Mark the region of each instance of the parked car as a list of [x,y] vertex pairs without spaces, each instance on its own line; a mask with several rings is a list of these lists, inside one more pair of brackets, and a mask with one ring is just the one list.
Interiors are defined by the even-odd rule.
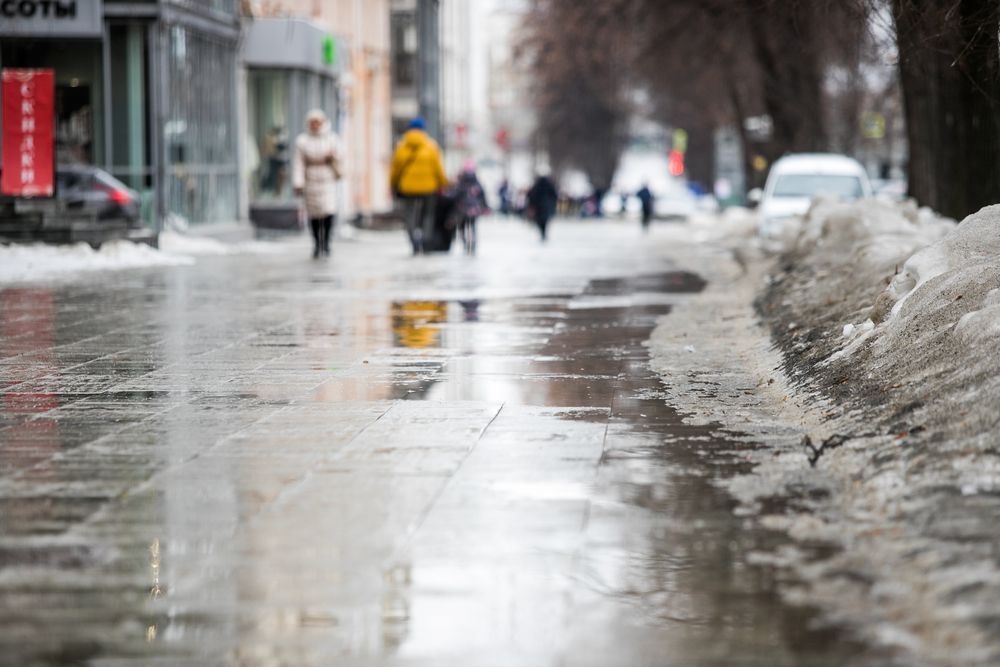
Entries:
[[813,154],[790,154],[776,161],[769,172],[764,189],[751,191],[749,195],[750,201],[758,203],[758,225],[761,236],[769,236],[786,219],[804,215],[815,197],[828,196],[848,201],[872,196],[872,188],[864,167],[854,159],[842,155],[817,153]]
[[69,210],[93,213],[99,221],[124,220],[131,226],[139,224],[140,214],[140,202],[138,194],[106,171],[95,166],[78,164],[60,164],[56,171],[56,197],[65,204]]

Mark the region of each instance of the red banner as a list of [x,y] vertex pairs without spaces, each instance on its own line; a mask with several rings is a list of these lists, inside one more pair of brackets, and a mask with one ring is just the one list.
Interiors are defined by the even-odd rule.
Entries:
[[0,194],[18,197],[53,197],[55,186],[54,126],[54,72],[49,69],[3,69],[0,75],[0,99],[2,103],[2,171],[0,175]]

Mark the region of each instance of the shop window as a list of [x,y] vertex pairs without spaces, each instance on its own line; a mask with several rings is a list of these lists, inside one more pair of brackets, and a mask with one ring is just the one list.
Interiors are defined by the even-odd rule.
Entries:
[[235,88],[236,55],[234,46],[181,27],[176,27],[168,31],[169,73],[169,91],[165,101],[167,116],[163,129],[167,167],[165,190],[168,210],[192,222],[237,220],[239,180],[234,129],[236,125]]
[[305,115],[310,109],[319,108],[325,112],[335,131],[338,123],[337,95],[335,82],[331,78],[300,70],[274,69],[251,69],[248,73],[248,125],[249,135],[246,140],[244,172],[249,180],[249,193],[254,204],[288,203],[293,200],[291,181],[291,162],[294,158],[296,137],[305,131]]
[[251,196],[255,201],[285,199],[290,196],[290,174],[294,137],[290,112],[290,71],[250,71],[248,84],[250,136],[247,145]]
[[24,40],[6,38],[0,41],[0,60],[4,67],[51,68],[55,71],[55,97],[57,160],[61,163],[101,164],[104,160],[103,140],[103,88],[100,44],[88,41]]

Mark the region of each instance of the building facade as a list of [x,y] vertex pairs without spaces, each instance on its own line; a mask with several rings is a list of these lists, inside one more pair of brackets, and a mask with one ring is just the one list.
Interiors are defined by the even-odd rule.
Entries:
[[341,38],[343,71],[339,80],[339,98],[340,133],[348,156],[344,182],[343,211],[345,215],[366,215],[388,211],[392,205],[388,183],[388,173],[392,147],[392,119],[390,107],[390,0],[252,0],[246,3],[253,17],[305,18]]
[[488,16],[485,34],[488,51],[488,97],[491,132],[494,139],[491,150],[501,165],[503,178],[516,188],[527,188],[532,181],[538,159],[535,138],[537,120],[530,101],[532,97],[532,81],[526,59],[518,57],[514,46],[517,33],[524,19],[525,12],[518,2],[500,2]]
[[242,61],[245,68],[241,73],[245,115],[242,150],[243,158],[243,180],[250,221],[259,229],[296,229],[298,225],[298,202],[290,182],[295,138],[306,129],[305,115],[312,109],[324,110],[334,131],[343,132],[341,84],[345,58],[343,38],[328,32],[314,22],[297,18],[259,18],[247,23],[242,46]]
[[427,132],[440,143],[444,143],[444,117],[442,109],[442,85],[441,18],[442,0],[391,0],[392,104],[392,123],[394,140],[401,136],[412,119],[419,115],[425,120]]
[[460,1],[446,0],[441,7],[441,32],[440,36],[442,133],[441,142],[445,152],[446,164],[449,173],[456,173],[467,159],[481,157],[476,149],[478,128],[475,122],[473,96],[475,92],[473,81],[475,63],[474,50],[482,45],[474,43],[473,15],[476,4],[473,0]]
[[239,218],[239,187],[236,82],[240,13],[237,0],[63,0],[49,3],[20,2],[17,14],[0,21],[0,67],[53,68],[56,82],[57,160],[102,166],[141,194],[143,218],[153,227],[171,213],[194,223]]

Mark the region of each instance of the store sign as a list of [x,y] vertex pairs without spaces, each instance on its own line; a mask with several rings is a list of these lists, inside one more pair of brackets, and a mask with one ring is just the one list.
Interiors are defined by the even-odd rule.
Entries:
[[100,37],[102,33],[102,0],[0,0],[0,36],[50,36],[73,37]]
[[260,18],[251,22],[245,36],[243,60],[247,66],[262,68],[284,68],[301,69],[318,73],[325,76],[333,76],[343,71],[346,64],[344,42],[311,22],[299,19],[279,18]]
[[18,197],[53,197],[55,188],[54,131],[54,74],[52,69],[3,69],[0,73],[0,99],[2,103],[2,116],[0,120],[0,131],[2,135],[2,160],[0,164],[0,194]]
[[331,36],[327,36],[323,38],[323,65],[334,66],[336,63],[336,52],[337,52],[335,39]]

